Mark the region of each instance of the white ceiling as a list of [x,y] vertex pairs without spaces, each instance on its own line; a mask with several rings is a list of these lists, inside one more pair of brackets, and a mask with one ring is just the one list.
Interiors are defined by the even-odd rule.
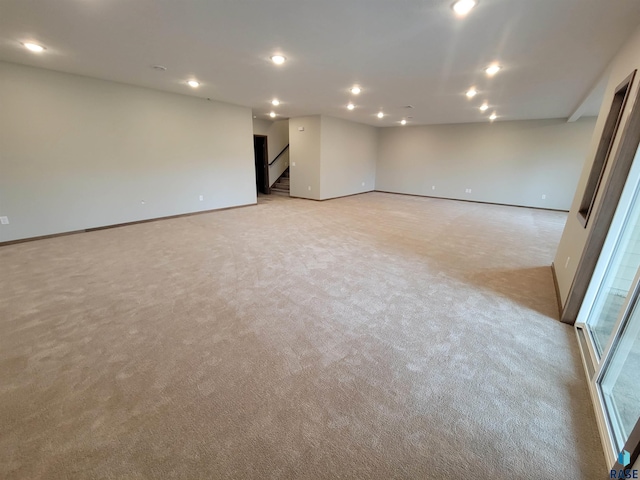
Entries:
[[[249,106],[259,118],[267,118],[273,96],[284,102],[274,110],[284,117],[325,114],[380,126],[396,125],[403,116],[412,116],[412,124],[458,123],[484,121],[493,108],[483,115],[477,108],[486,98],[502,120],[553,118],[568,118],[579,108],[582,115],[596,115],[602,98],[602,72],[620,47],[640,23],[640,0],[483,0],[465,19],[456,18],[451,8],[452,0],[0,0],[0,59],[35,66]],[[23,48],[19,42],[32,40],[47,46],[45,53],[36,55]],[[493,78],[488,78],[481,69],[496,60],[505,68]],[[274,66],[268,58],[279,51],[289,59],[284,66]],[[364,90],[358,97],[349,95],[348,88],[357,82]],[[471,101],[463,93],[474,84],[480,93]],[[196,91],[184,83],[193,76],[203,83]],[[351,98],[359,107],[351,112],[344,107]],[[150,68],[157,63],[168,67],[163,73]],[[388,115],[381,121],[374,116],[381,108]]]

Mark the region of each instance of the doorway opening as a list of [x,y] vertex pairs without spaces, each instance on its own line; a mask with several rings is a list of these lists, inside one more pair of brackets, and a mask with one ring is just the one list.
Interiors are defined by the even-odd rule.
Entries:
[[256,189],[257,193],[270,194],[269,175],[268,152],[267,136],[263,135],[254,135],[254,150],[256,185]]

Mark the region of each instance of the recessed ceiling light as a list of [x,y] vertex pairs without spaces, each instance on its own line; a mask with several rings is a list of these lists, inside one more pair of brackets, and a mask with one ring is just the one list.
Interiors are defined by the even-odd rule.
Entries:
[[478,93],[476,89],[473,87],[469,89],[465,94],[468,98],[472,98]]
[[349,103],[347,106],[348,111],[349,110],[353,110],[355,109],[355,105],[353,103]]
[[463,16],[467,14],[478,4],[478,0],[457,0],[452,6],[455,13],[460,16]]
[[351,93],[357,95],[360,93],[361,93],[361,88],[358,86],[353,86],[350,90]]
[[274,98],[271,102],[271,103],[273,106],[277,106],[281,103],[280,102],[279,100]]
[[190,87],[195,88],[199,87],[200,85],[200,83],[198,81],[194,80],[189,80],[187,83]]
[[381,110],[377,115],[378,118],[381,119],[384,117],[384,114]]
[[489,108],[488,104],[486,103],[482,104],[479,108],[480,110],[484,112],[485,111]]
[[29,42],[25,42],[21,44],[29,50],[35,53],[39,53],[43,52],[46,48],[38,44],[33,43]]
[[282,64],[286,61],[286,57],[285,57],[282,55],[274,55],[270,57],[274,64],[280,65]]
[[499,72],[500,71],[502,67],[500,65],[496,64],[493,64],[491,65],[485,69],[486,74],[490,76],[492,76]]
[[400,123],[402,124],[400,125],[406,125],[407,121],[404,119],[402,119]]
[[489,118],[492,122],[493,121],[497,118],[497,115],[494,111]]
[[275,118],[276,117],[276,113],[272,111],[272,112],[269,113],[269,115],[271,118]]

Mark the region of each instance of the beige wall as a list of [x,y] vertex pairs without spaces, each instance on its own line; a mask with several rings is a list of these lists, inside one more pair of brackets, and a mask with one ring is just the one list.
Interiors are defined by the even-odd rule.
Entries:
[[[638,29],[616,56],[609,67],[610,75],[604,99],[586,157],[586,162],[581,174],[564,231],[558,249],[554,262],[562,304],[566,302],[576,271],[577,266],[585,246],[586,240],[590,232],[592,222],[587,224],[587,228],[583,228],[577,218],[578,209],[592,165],[607,115],[611,105],[615,88],[635,69],[640,69],[640,29]],[[602,188],[597,195],[592,217],[597,213],[600,203],[602,192]],[[635,84],[630,93],[630,99],[634,99],[637,94],[639,81],[636,77]],[[611,163],[610,161],[601,184],[605,184],[610,172]],[[625,110],[622,121],[624,122],[630,112],[631,100]]]
[[11,224],[0,226],[0,242],[197,211],[256,203],[251,109],[196,98],[13,64],[0,63],[0,215],[8,216]]
[[376,190],[457,199],[565,210],[569,209],[596,120],[591,118],[568,124],[565,120],[506,121],[505,122],[384,128],[380,130],[378,160],[376,175]]
[[290,195],[296,197],[320,200],[320,173],[321,151],[321,120],[320,115],[315,116],[299,117],[289,119],[290,165]]
[[315,116],[293,118],[289,120],[291,195],[297,197],[321,200],[360,193],[374,189],[377,151],[377,128],[331,117]]
[[260,119],[253,119],[253,131],[254,135],[268,135],[269,129],[273,122],[271,121]]
[[321,199],[327,199],[370,191],[374,190],[375,184],[377,149],[377,128],[327,116],[321,116]]

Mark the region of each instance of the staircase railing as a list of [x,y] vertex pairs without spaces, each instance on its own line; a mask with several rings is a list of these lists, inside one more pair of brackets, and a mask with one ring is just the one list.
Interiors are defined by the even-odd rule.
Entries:
[[289,148],[289,144],[287,144],[283,149],[268,165],[270,166],[277,161],[280,156]]

